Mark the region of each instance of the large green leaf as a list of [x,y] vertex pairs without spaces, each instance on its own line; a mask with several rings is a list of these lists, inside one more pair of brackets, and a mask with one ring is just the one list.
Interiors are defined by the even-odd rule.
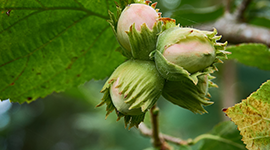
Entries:
[[[78,85],[92,79],[102,79],[110,75],[114,68],[121,63],[124,59],[120,54],[114,51],[119,46],[110,27],[106,21],[110,18],[107,13],[109,9],[115,11],[114,1],[106,0],[23,0],[0,0],[0,80],[0,100],[9,99],[13,102],[30,102],[40,97],[44,97],[50,93],[62,91],[70,87]],[[8,16],[5,12],[10,12]]]
[[270,149],[270,93],[270,80],[269,80],[261,86],[260,89],[253,93],[245,100],[244,99],[241,103],[234,105],[236,106],[231,107],[224,111],[232,120],[237,125],[241,135],[243,136],[243,139],[242,139],[247,146],[246,147],[251,150],[266,150]]
[[245,147],[242,141],[241,140],[241,136],[238,131],[236,126],[233,122],[229,121],[218,124],[218,125],[213,128],[213,130],[208,134],[204,134],[198,137],[199,138],[204,138],[204,143],[201,147],[200,150],[245,150]]
[[229,60],[230,59],[234,59],[243,64],[265,70],[270,70],[270,51],[266,45],[260,44],[255,44],[252,43],[248,44],[242,44],[234,46],[230,46],[225,50],[232,52],[232,54],[228,55]]

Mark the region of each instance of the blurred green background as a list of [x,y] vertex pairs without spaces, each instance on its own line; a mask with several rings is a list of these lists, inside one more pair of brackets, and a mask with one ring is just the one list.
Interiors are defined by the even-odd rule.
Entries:
[[[134,128],[130,130],[124,128],[124,124],[123,120],[118,121],[115,113],[110,114],[105,121],[105,106],[98,108],[94,108],[100,101],[102,94],[99,92],[106,80],[98,81],[92,80],[77,88],[73,88],[61,93],[53,93],[45,98],[37,100],[29,104],[25,104],[19,105],[17,102],[12,104],[7,101],[0,102],[0,150],[106,150],[141,150],[151,146],[151,139],[140,134],[138,129]],[[230,104],[239,102],[258,89],[261,84],[270,78],[270,71],[265,71],[250,67],[231,61],[226,66],[223,64],[218,65],[219,71],[213,74],[218,78],[212,80],[219,85],[219,89],[210,89],[211,99],[214,104],[205,108],[209,113],[202,115],[196,114],[172,104],[161,97],[158,101],[158,105],[160,109],[160,124],[161,132],[184,139],[193,138],[199,135],[210,131],[216,124],[227,119],[222,110],[224,107],[228,107],[224,101],[225,86],[234,90],[235,98]],[[173,16],[182,26],[194,26],[209,21],[214,20],[223,15],[224,9],[222,1],[208,0],[204,1],[192,0],[160,0],[157,6],[165,17]],[[270,27],[269,18],[270,1],[256,0],[250,5],[248,13],[246,15],[247,22]],[[228,86],[224,79],[228,75],[233,75],[232,82]],[[232,8],[239,4],[240,0],[232,1]],[[145,120],[145,124],[150,124],[149,114],[147,114]],[[201,145],[198,143],[195,147]]]

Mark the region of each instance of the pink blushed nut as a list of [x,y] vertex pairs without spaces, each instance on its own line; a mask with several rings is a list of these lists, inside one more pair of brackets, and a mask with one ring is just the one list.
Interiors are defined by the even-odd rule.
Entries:
[[129,43],[129,38],[126,32],[129,32],[130,28],[130,26],[134,24],[135,22],[135,27],[137,31],[141,31],[141,26],[145,23],[148,28],[151,29],[152,29],[154,25],[157,21],[159,17],[159,16],[156,10],[150,6],[143,4],[131,4],[124,9],[118,21],[117,30],[117,36],[118,40],[120,43],[126,50],[131,51],[130,42]]
[[202,70],[207,67],[211,65],[215,59],[215,50],[214,46],[210,44],[211,43],[207,41],[203,41],[199,39],[192,39],[188,40],[185,40],[182,42],[177,43],[179,44],[174,44],[164,49],[163,55],[168,61],[172,63],[182,67],[191,73],[193,73]]
[[131,105],[124,102],[126,100],[124,95],[120,92],[118,87],[117,87],[119,83],[119,78],[117,78],[117,79],[113,84],[110,89],[110,93],[112,101],[114,105],[117,110],[118,111],[124,114],[129,115],[138,115],[143,113],[140,108],[133,109],[129,109],[129,108]]

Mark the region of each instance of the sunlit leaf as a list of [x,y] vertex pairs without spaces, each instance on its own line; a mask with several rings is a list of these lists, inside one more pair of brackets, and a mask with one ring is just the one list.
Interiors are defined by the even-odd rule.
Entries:
[[96,1],[92,0],[49,0],[45,1],[31,0],[0,0],[0,83],[0,99],[4,100],[9,98],[12,102],[30,102],[40,97],[44,97],[53,92],[63,91],[70,87],[77,86],[91,79],[102,79],[108,76],[124,59],[119,53],[114,50],[119,46],[108,23],[105,21],[109,19],[108,13],[108,9],[113,10],[115,6],[114,1],[104,0],[100,0]]
[[266,150],[270,149],[270,91],[270,80],[269,80],[261,86],[260,89],[250,95],[247,99],[236,105],[225,110],[224,111],[231,119],[237,125],[241,135],[243,136],[243,140],[249,150]]
[[234,46],[230,46],[225,50],[232,52],[232,54],[228,55],[228,58],[237,60],[239,62],[248,66],[256,67],[260,69],[266,70],[270,70],[270,51],[266,45],[260,44],[255,44],[249,43],[251,44],[242,44]]

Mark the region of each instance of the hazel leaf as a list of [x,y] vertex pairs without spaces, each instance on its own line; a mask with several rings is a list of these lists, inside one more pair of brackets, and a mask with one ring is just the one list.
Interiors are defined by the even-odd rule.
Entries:
[[242,44],[234,46],[230,46],[225,50],[232,52],[232,54],[227,56],[230,59],[234,59],[243,64],[248,65],[246,66],[256,67],[260,69],[266,70],[270,70],[270,61],[266,61],[269,60],[270,60],[270,51],[268,47],[266,45],[262,44],[256,44],[251,43],[247,44]]
[[244,137],[242,139],[246,146],[249,150],[259,150],[257,149],[265,150],[270,149],[270,91],[270,80],[269,80],[261,86],[257,91],[251,94],[248,98],[244,100],[240,103],[234,106],[224,110],[224,111],[238,127],[238,128],[240,130],[240,134]]
[[[109,20],[108,9],[116,11],[114,2],[106,0],[91,1],[85,0],[64,0],[56,1],[52,0],[40,1],[26,0],[24,1],[16,0],[10,1],[0,1],[0,48],[0,100],[10,99],[13,102],[31,102],[40,97],[44,97],[53,92],[58,92],[63,91],[71,87],[74,87],[92,79],[103,79],[111,74],[114,68],[124,60],[120,53],[114,51],[119,46],[109,25],[106,20]],[[9,10],[9,15],[5,14]]]

